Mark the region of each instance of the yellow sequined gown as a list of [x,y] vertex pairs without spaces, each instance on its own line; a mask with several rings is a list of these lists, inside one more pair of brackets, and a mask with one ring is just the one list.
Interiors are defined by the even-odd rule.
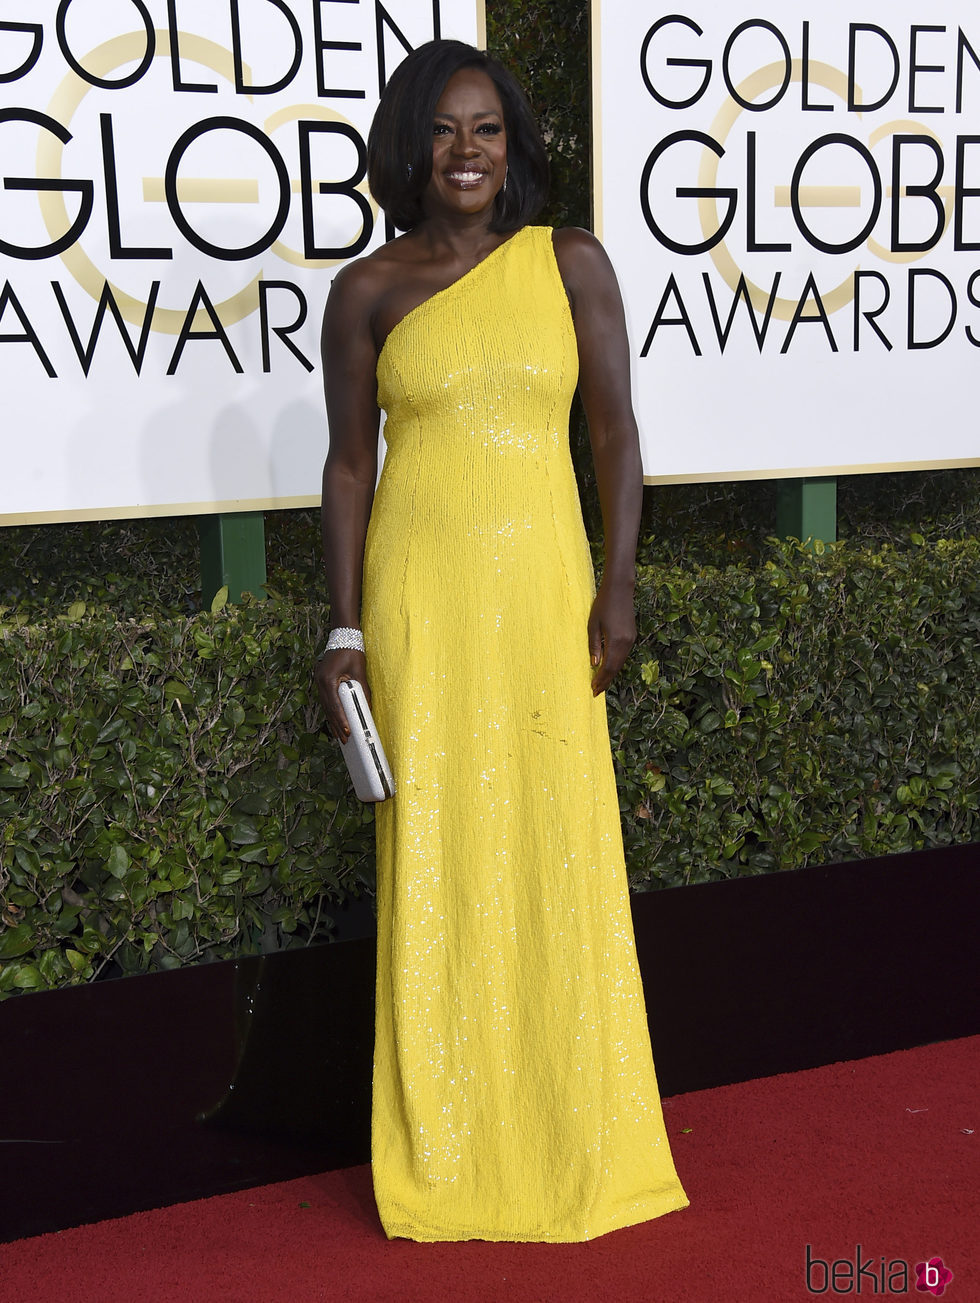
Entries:
[[423,1240],[579,1241],[686,1206],[665,1138],[636,960],[604,699],[593,699],[586,629],[594,582],[568,446],[568,408],[577,381],[577,343],[548,228],[525,227],[464,276],[413,310],[389,335],[378,362],[379,403],[386,412],[387,454],[371,517],[364,568],[363,618],[376,719],[396,777],[398,794],[377,811],[379,941],[372,1135],[373,1178],[378,1209],[387,1235]]

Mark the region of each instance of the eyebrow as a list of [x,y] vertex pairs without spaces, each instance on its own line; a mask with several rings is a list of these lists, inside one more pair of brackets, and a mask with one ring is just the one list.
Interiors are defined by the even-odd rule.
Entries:
[[[496,109],[488,110],[478,111],[470,116],[474,118],[502,117],[502,113]],[[457,120],[454,115],[436,109],[434,116],[447,119],[453,121]]]

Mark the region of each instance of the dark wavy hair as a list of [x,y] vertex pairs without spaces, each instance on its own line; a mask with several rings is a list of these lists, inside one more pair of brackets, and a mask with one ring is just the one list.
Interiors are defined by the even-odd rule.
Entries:
[[431,177],[433,128],[436,106],[449,79],[460,69],[474,67],[483,71],[493,82],[502,103],[507,141],[507,188],[497,193],[491,230],[502,233],[516,230],[535,219],[548,197],[549,162],[530,104],[513,75],[487,53],[457,40],[432,40],[409,53],[393,73],[382,94],[368,137],[368,181],[374,198],[398,229],[408,231],[424,220],[423,195]]

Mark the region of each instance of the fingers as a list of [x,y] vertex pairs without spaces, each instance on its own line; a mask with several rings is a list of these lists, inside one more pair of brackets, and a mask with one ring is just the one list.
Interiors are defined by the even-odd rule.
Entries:
[[360,683],[369,702],[370,698],[366,675],[366,663],[363,653],[348,649],[339,649],[325,655],[315,664],[314,677],[320,702],[324,712],[327,729],[332,737],[344,744],[350,736],[350,730],[340,698],[339,689],[342,682],[355,679]]
[[602,634],[600,622],[594,615],[588,620],[588,635],[590,658],[593,668],[600,666],[602,659]]
[[588,621],[588,634],[590,658],[593,669],[592,690],[596,696],[606,691],[624,664],[636,638],[636,629],[632,585],[606,584],[604,579],[593,602]]
[[345,742],[350,733],[339,697],[339,685],[344,679],[333,676],[322,660],[316,665],[315,678],[320,703],[324,713],[327,730],[334,739]]
[[[597,696],[606,691],[622,668],[626,661],[635,639],[627,635],[621,635],[601,639],[601,654],[592,681],[593,696]],[[597,664],[593,659],[593,665]]]

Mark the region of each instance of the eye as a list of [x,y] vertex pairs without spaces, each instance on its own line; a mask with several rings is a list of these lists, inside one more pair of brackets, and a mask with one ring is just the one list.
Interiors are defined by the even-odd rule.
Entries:
[[442,122],[435,122],[433,129],[433,134],[437,136],[448,134],[452,131],[448,123]]
[[499,135],[503,129],[501,123],[491,122],[485,122],[478,126],[477,131],[482,134],[493,135]]

